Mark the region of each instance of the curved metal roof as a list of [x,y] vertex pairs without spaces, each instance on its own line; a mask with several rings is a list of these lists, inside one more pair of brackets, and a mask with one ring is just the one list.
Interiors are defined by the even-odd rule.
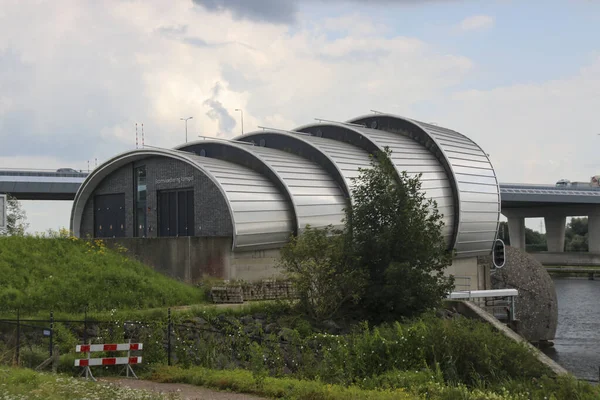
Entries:
[[500,213],[500,192],[494,169],[487,154],[474,142],[465,136],[453,130],[422,122],[389,114],[372,114],[354,118],[349,122],[411,138],[421,143],[440,160],[455,190],[455,198],[459,204],[458,215],[458,222],[455,227],[457,257],[489,255],[496,237]]
[[255,146],[227,141],[196,141],[177,147],[182,150],[191,151],[197,154],[203,154],[208,158],[217,158],[243,165],[256,170],[274,180],[276,185],[282,187],[288,196],[293,207],[295,215],[295,224],[300,234],[308,224],[313,227],[323,227],[331,225],[337,228],[342,228],[345,214],[346,199],[341,189],[334,179],[318,164],[300,156],[271,148]]
[[367,168],[370,164],[369,153],[358,147],[347,143],[300,133],[272,131],[256,131],[236,138],[235,140],[260,143],[264,139],[264,146],[283,150],[287,153],[294,153],[310,159],[319,164],[329,173],[333,176],[344,192],[347,198],[351,198],[352,179],[359,176],[359,168]]
[[388,146],[392,152],[391,160],[399,176],[404,171],[411,176],[421,175],[422,191],[428,198],[436,201],[438,210],[443,216],[444,227],[442,233],[449,247],[453,248],[455,244],[455,238],[454,234],[457,230],[458,219],[456,210],[458,202],[454,195],[451,180],[441,162],[426,148],[420,143],[408,137],[385,131],[366,128],[353,124],[328,122],[305,125],[295,130],[310,133],[316,136],[339,141],[348,142],[369,152],[382,151]]
[[141,149],[127,152],[114,157],[97,168],[88,176],[76,194],[71,216],[71,228],[75,236],[79,236],[83,211],[94,190],[102,180],[121,167],[133,162],[154,156],[165,157],[182,161],[196,168],[214,182],[227,201],[233,225],[233,249],[253,249],[279,247],[288,242],[290,234],[293,230],[291,206],[279,189],[268,179],[251,169],[226,161],[199,156],[186,152],[163,149]]

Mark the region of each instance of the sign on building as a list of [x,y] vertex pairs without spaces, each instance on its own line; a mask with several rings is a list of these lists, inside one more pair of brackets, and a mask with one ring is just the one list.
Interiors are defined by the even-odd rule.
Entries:
[[7,200],[6,195],[0,194],[0,229],[6,229],[7,225]]

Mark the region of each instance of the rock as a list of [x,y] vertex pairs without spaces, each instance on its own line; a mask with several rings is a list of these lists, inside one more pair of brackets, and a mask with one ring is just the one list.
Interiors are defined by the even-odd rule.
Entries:
[[257,313],[254,315],[254,319],[261,320],[266,320],[267,318],[266,314],[262,313]]
[[254,319],[252,316],[248,315],[245,315],[240,318],[240,322],[244,325],[254,324]]
[[338,324],[337,324],[332,320],[327,320],[322,322],[322,324],[324,328],[328,333],[333,334],[338,334],[341,330],[341,329]]
[[[506,246],[505,255],[506,262],[504,267],[495,271],[491,276],[492,289],[516,288],[519,292],[516,302],[516,318],[518,322],[518,333],[527,340],[534,343],[542,341],[553,340],[556,332],[558,315],[558,307],[555,289],[552,279],[543,266],[531,256],[522,250]],[[479,263],[491,266],[491,256],[480,258]]]
[[203,326],[207,324],[207,321],[204,319],[200,317],[193,317],[192,320],[196,326],[197,325]]
[[274,332],[278,329],[278,327],[276,323],[272,323],[268,324],[264,327],[264,331],[266,334],[270,334]]

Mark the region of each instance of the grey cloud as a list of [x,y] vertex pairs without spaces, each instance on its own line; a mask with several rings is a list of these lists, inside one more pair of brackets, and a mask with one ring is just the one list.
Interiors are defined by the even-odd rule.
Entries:
[[213,89],[212,95],[209,99],[205,100],[203,104],[209,107],[211,109],[205,114],[212,119],[218,121],[219,129],[220,133],[232,133],[236,125],[236,121],[229,113],[222,104],[222,103],[216,100],[221,90],[221,86],[218,82]]
[[460,0],[191,0],[196,4],[211,12],[219,12],[230,11],[235,19],[241,20],[244,19],[259,22],[265,22],[279,24],[290,24],[296,21],[296,17],[298,12],[299,4],[303,3],[325,3],[330,4],[334,2],[343,3],[359,3],[371,5],[416,5],[435,2],[455,2]]
[[194,3],[212,12],[221,12],[229,10],[235,19],[246,19],[261,22],[283,23],[285,24],[294,22],[297,10],[297,2],[294,0],[193,0]]

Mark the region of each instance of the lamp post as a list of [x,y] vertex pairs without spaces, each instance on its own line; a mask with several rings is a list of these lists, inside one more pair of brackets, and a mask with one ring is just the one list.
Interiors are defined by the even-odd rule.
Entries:
[[235,111],[239,111],[241,114],[241,127],[242,135],[244,134],[243,117],[243,110],[241,109],[235,109]]
[[193,117],[189,117],[185,118],[181,118],[179,119],[185,121],[185,128],[186,136],[185,134],[186,140],[185,139],[186,144],[188,140],[187,127],[187,122],[189,119],[193,119]]

